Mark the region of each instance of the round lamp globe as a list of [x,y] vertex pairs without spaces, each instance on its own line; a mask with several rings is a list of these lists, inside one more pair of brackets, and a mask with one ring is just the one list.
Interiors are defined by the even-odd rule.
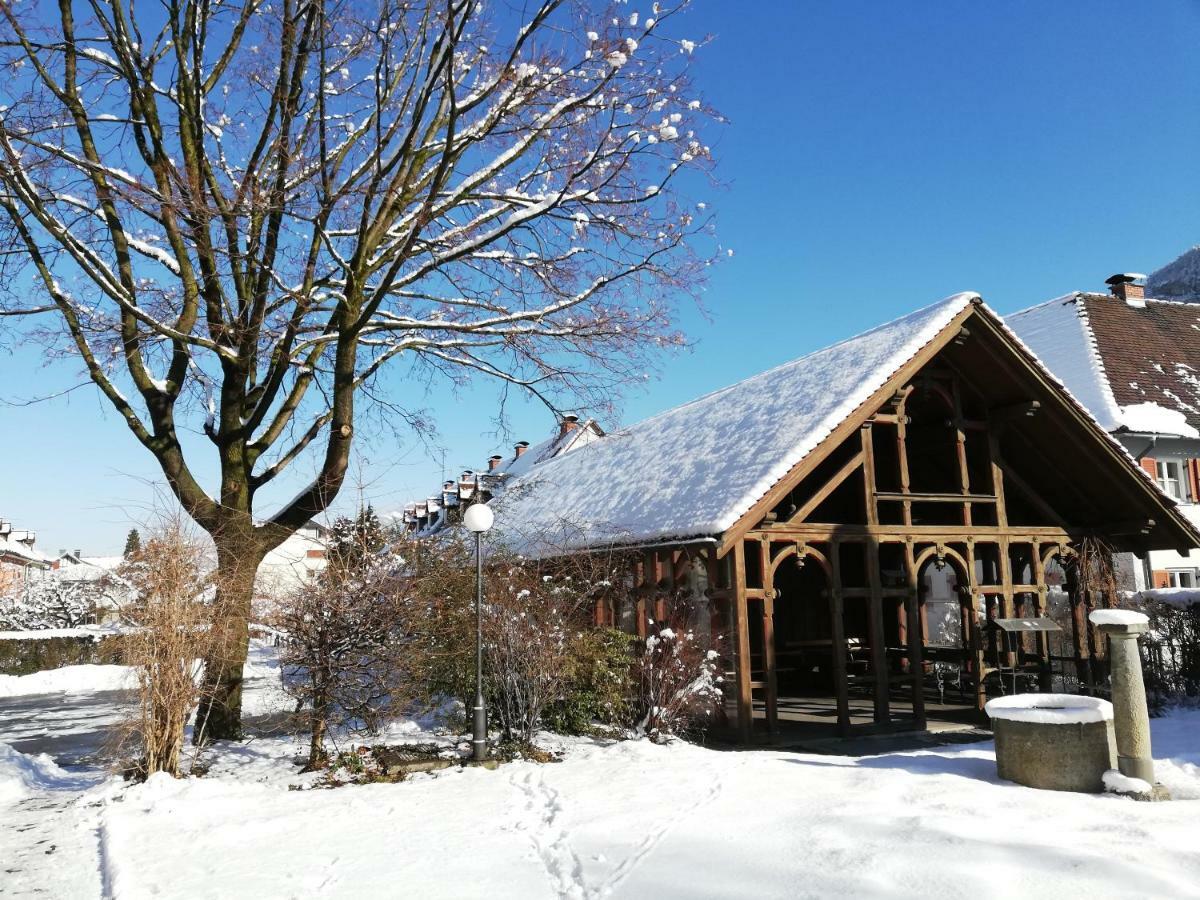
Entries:
[[492,527],[494,520],[494,514],[490,507],[482,503],[475,503],[467,508],[464,515],[463,522],[466,528],[473,533],[480,533],[488,531]]

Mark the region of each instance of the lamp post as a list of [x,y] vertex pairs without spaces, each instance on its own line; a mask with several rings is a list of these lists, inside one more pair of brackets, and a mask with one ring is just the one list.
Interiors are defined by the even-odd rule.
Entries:
[[488,745],[486,708],[483,693],[482,603],[483,597],[482,536],[493,526],[494,514],[486,504],[477,502],[466,509],[463,521],[466,528],[475,535],[476,549],[476,694],[473,712],[473,760],[482,761],[487,758]]

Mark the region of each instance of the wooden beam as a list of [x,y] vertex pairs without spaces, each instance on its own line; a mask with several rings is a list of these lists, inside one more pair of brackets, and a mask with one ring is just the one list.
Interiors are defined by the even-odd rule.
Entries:
[[[905,495],[909,494],[911,490],[910,473],[907,448],[907,429],[908,419],[906,413],[907,399],[912,390],[910,386],[902,392],[902,397],[897,405],[897,414],[896,439],[901,493]],[[902,501],[902,520],[905,525],[912,525],[912,500],[907,498]]]
[[[1001,539],[998,550],[1000,558],[1000,566],[1002,583],[1001,604],[1001,615],[1005,618],[1012,618],[1014,614],[1014,593],[1011,562],[1011,543],[1008,537]],[[1020,653],[1011,649],[1012,638],[1005,634],[1002,639],[1005,643],[1005,654],[1006,664],[1010,667],[1015,666]]]
[[979,310],[978,304],[971,303],[956,315],[939,334],[896,371],[890,379],[832,430],[822,443],[798,462],[722,536],[718,548],[718,555],[725,556],[741,537],[756,526],[770,510],[778,504],[802,477],[810,472],[858,429],[867,417],[880,409],[897,391],[907,385],[917,373],[945,347],[965,321]]
[[870,595],[868,602],[871,662],[874,676],[874,720],[877,725],[885,727],[890,725],[888,669],[883,612],[879,552],[878,544],[872,541],[866,544],[865,558]]
[[972,654],[975,701],[977,712],[982,714],[986,702],[985,673],[985,658],[977,604],[977,599],[980,593],[976,581],[974,540],[969,540],[966,545],[966,560],[968,571],[968,601],[969,637]]
[[924,633],[919,614],[919,585],[914,550],[912,542],[905,542],[905,559],[908,583],[908,589],[905,601],[905,608],[907,615],[907,646],[910,675],[912,682],[912,704],[917,730],[924,730],[927,726],[924,693],[924,676],[923,655]]
[[997,433],[993,430],[989,432],[989,450],[993,484],[993,491],[997,499],[996,510],[998,526],[1004,527],[1008,526],[1004,487],[1004,474],[1000,464],[999,442]]
[[967,526],[972,525],[972,506],[970,477],[966,449],[966,436],[962,425],[963,417],[960,388],[961,377],[956,375],[951,383],[954,418],[954,426],[956,442],[956,454],[959,471],[960,489],[963,504],[962,509],[962,525]]
[[[892,501],[910,500],[914,502],[943,503],[961,503],[965,502],[990,504],[998,502],[998,498],[993,494],[950,493],[894,492],[877,492],[876,496],[879,500]],[[967,526],[971,523],[963,523]]]
[[[1037,590],[1035,602],[1035,616],[1042,617],[1047,615],[1047,594],[1048,590],[1045,581],[1045,567],[1040,543],[1031,544],[1032,550],[1032,562],[1034,581]],[[1045,693],[1052,691],[1052,673],[1050,656],[1049,637],[1048,632],[1037,632],[1036,640],[1040,664],[1039,675],[1039,691]]]
[[845,637],[844,614],[840,565],[840,543],[835,540],[831,543],[829,557],[832,575],[830,596],[831,638],[832,646],[834,687],[836,697],[837,717],[837,732],[839,736],[848,736],[850,729],[847,662],[848,650]]
[[843,540],[859,540],[902,541],[910,536],[919,541],[954,541],[974,537],[984,540],[995,540],[1005,536],[1020,538],[1035,537],[1046,542],[1067,542],[1085,533],[1083,529],[1070,529],[1054,526],[1018,526],[1004,527],[980,525],[965,526],[941,525],[924,526],[910,525],[849,525],[833,523],[780,523],[759,529],[754,533],[767,533],[775,540],[799,540],[811,542],[828,541],[836,537]]
[[860,429],[862,445],[862,464],[864,476],[864,499],[866,514],[866,521],[868,525],[878,525],[878,507],[876,497],[875,464],[874,446],[871,427],[868,423]]
[[747,603],[744,543],[740,540],[734,549],[732,579],[734,591],[734,606],[737,647],[736,668],[739,738],[744,743],[750,743],[752,734],[753,712],[751,686],[751,668]]
[[765,701],[768,732],[773,736],[778,733],[778,694],[774,628],[773,618],[775,593],[773,582],[773,571],[770,565],[770,545],[768,537],[764,534],[759,542],[760,565],[763,576],[763,620],[762,631],[765,674],[765,684],[766,696]]
[[791,522],[802,522],[839,487],[844,483],[846,479],[862,466],[864,457],[860,450],[808,500],[786,521]]
[[[1053,507],[1001,458],[998,461],[1006,486],[1012,483],[1048,520],[1057,525],[1065,527],[1065,522]],[[993,452],[998,454],[998,446]]]

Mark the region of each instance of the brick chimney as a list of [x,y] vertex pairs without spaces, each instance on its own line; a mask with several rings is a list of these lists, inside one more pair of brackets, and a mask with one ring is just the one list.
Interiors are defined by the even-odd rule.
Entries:
[[496,470],[503,460],[503,457],[499,455],[495,455],[488,458],[488,471],[491,472]]
[[1144,283],[1146,276],[1138,273],[1118,273],[1109,277],[1106,281],[1115,297],[1125,301],[1128,305],[1139,308],[1145,307],[1145,290]]
[[520,458],[527,449],[529,445],[529,441],[519,441],[514,446],[514,458]]
[[563,415],[560,425],[559,438],[563,438],[567,435],[576,430],[579,426],[579,419],[578,415],[572,413],[568,413]]

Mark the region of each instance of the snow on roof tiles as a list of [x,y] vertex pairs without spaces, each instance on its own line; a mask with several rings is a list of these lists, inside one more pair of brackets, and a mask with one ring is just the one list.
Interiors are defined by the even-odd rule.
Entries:
[[967,307],[980,299],[976,293],[962,293],[876,328],[650,418],[532,468],[526,475],[511,481],[497,502],[497,524],[509,541],[534,553],[614,544],[651,542],[719,535],[738,521],[762,496]]
[[1147,298],[1145,305],[1134,307],[1111,295],[1080,292],[1008,315],[1004,321],[1107,429],[1196,438],[1200,420],[1200,305]]
[[594,420],[590,419],[565,432],[560,427],[547,439],[526,449],[521,455],[508,458],[487,474],[506,475],[513,478],[524,474],[534,466],[546,461],[560,454],[583,446],[603,434]]
[[1120,425],[1121,413],[1113,394],[1095,338],[1089,325],[1086,309],[1079,294],[1073,293],[1006,316],[1004,322],[1021,340],[1053,373],[1106,430],[1113,431]]

